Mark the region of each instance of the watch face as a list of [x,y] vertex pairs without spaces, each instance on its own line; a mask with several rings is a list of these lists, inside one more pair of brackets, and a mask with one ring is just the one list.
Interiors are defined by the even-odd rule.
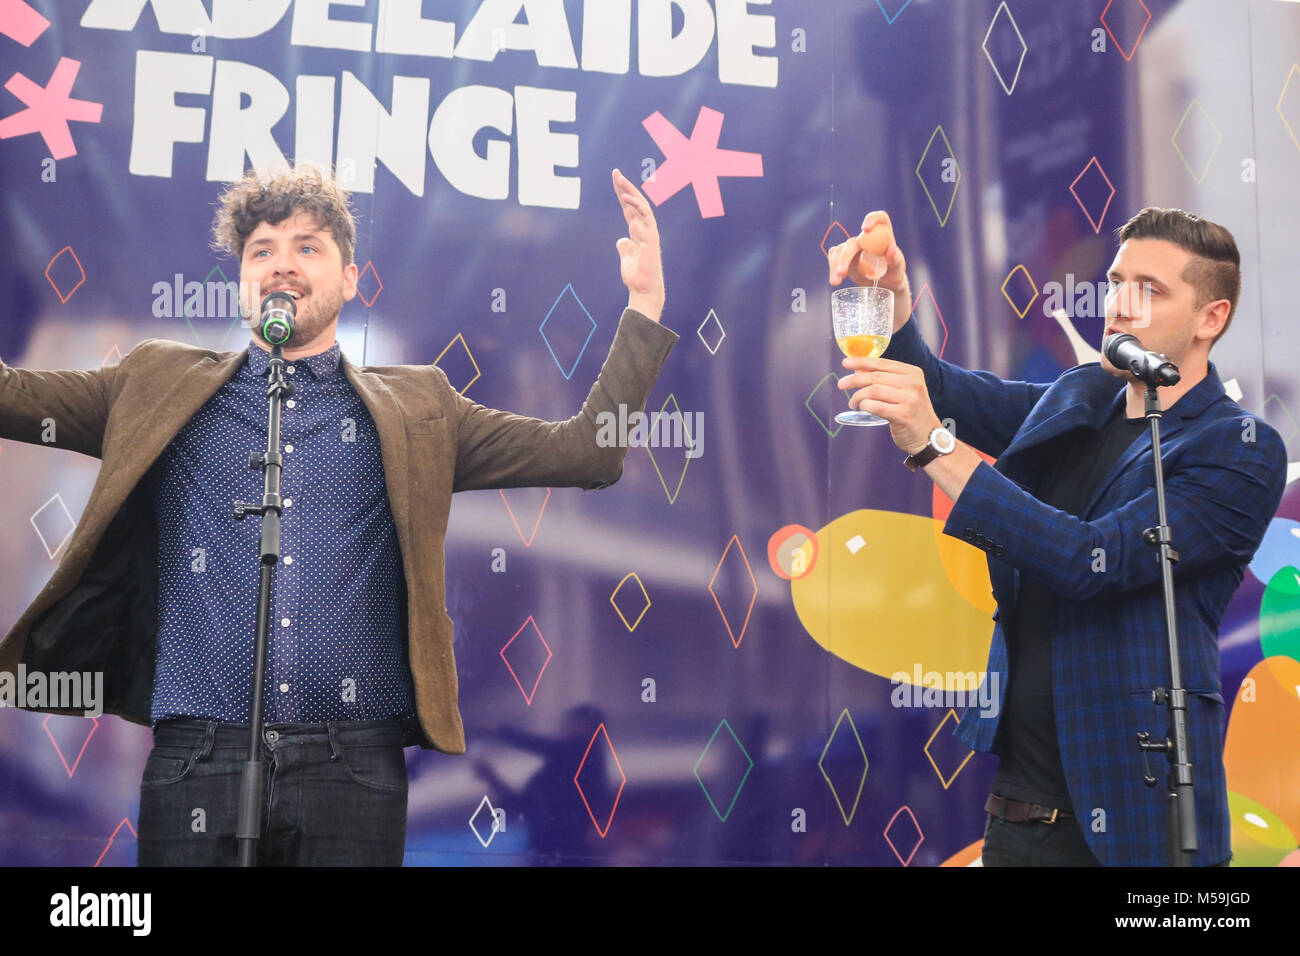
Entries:
[[935,429],[931,434],[930,439],[932,445],[940,454],[947,454],[952,452],[955,447],[955,437],[948,431],[944,428],[940,427]]

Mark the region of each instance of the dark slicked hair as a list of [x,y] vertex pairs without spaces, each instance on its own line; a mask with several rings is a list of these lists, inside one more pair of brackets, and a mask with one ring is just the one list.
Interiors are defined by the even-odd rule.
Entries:
[[1225,298],[1230,304],[1230,309],[1223,328],[1213,341],[1217,341],[1227,330],[1235,313],[1241,288],[1240,256],[1234,237],[1226,227],[1176,208],[1146,207],[1115,231],[1121,242],[1131,239],[1159,239],[1167,241],[1191,254],[1192,258],[1180,277],[1193,286],[1196,298],[1195,307],[1199,309],[1210,302]]
[[220,196],[212,229],[212,248],[229,254],[240,261],[248,236],[263,222],[277,225],[299,212],[307,213],[316,220],[317,225],[330,233],[339,249],[344,267],[353,261],[356,231],[348,194],[332,176],[313,163],[305,162],[291,168],[286,167],[268,171],[251,169],[238,181],[229,186]]

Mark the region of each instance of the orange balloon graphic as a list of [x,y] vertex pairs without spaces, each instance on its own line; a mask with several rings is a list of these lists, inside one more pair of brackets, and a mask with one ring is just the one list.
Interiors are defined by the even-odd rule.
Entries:
[[1224,760],[1229,790],[1257,802],[1278,816],[1292,834],[1300,834],[1300,735],[1294,731],[1300,724],[1300,662],[1286,656],[1274,656],[1257,663],[1244,679],[1233,704],[1225,739]]

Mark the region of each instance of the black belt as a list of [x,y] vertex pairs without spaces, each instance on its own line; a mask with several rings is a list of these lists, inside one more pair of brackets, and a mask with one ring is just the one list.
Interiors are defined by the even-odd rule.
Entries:
[[1072,812],[1003,797],[996,794],[990,794],[985,806],[986,812],[1009,822],[1030,822],[1039,821],[1047,823],[1054,823],[1062,819],[1072,818]]

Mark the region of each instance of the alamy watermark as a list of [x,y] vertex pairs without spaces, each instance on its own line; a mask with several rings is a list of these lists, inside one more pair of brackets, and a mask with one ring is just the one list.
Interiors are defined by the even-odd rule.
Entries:
[[152,287],[153,300],[152,313],[155,318],[189,318],[212,319],[243,318],[246,328],[254,325],[253,304],[261,301],[260,282],[251,283],[212,279],[202,281],[186,281],[182,273],[175,273],[171,281],[157,281]]
[[596,440],[599,447],[673,447],[686,449],[685,457],[689,459],[699,458],[703,451],[704,412],[659,412],[649,415],[640,411],[629,412],[625,404],[620,403],[617,414],[608,410],[597,413],[596,422],[598,429]]
[[151,892],[81,892],[79,885],[73,885],[67,893],[57,893],[50,897],[51,910],[49,918],[50,926],[58,928],[102,927],[131,929],[133,936],[148,936],[151,931]]
[[922,671],[921,664],[916,663],[912,674],[900,671],[892,675],[891,683],[896,685],[890,696],[891,705],[897,708],[909,707],[978,708],[981,717],[996,717],[1000,706],[1000,673],[996,671],[986,672],[950,672]]
[[56,672],[28,671],[25,664],[19,663],[16,673],[0,672],[0,708],[13,707],[30,709],[81,710],[85,717],[94,718],[103,715],[103,672]]
[[1045,283],[1042,290],[1044,315],[1051,317],[1058,311],[1064,311],[1073,318],[1104,318],[1108,314],[1107,301],[1114,297],[1114,314],[1132,320],[1132,327],[1141,328],[1150,325],[1152,287],[1150,282],[1127,283],[1104,281],[1085,281],[1076,283],[1074,273],[1066,273],[1064,284],[1053,280]]

